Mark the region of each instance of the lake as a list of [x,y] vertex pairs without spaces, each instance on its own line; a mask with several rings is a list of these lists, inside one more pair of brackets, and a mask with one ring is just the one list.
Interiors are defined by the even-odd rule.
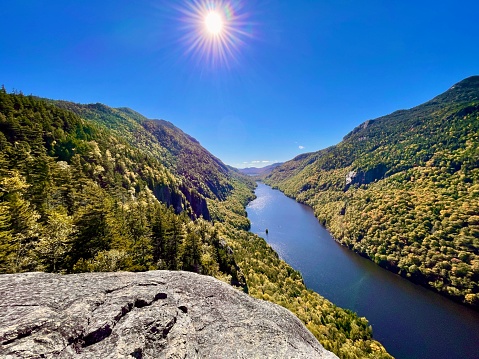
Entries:
[[320,225],[310,207],[300,204],[280,192],[262,183],[258,183],[256,194],[257,198],[248,205],[246,210],[251,223],[251,232],[263,237],[278,253],[282,259],[301,272],[307,286],[341,307],[350,309],[367,318],[373,328],[374,338],[382,343],[391,355],[399,359],[437,359],[442,358],[479,359],[479,313],[411,282],[380,267],[338,244],[324,227]]

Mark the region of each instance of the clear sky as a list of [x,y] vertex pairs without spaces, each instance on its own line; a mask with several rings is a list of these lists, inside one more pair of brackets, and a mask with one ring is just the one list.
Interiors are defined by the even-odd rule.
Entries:
[[[226,163],[236,167],[261,166],[290,159],[301,153],[315,151],[337,143],[354,127],[366,120],[425,102],[466,77],[479,74],[479,1],[381,0],[242,0],[176,1],[154,0],[2,0],[0,7],[0,81],[8,91],[15,90],[28,94],[83,103],[100,102],[113,107],[129,107],[148,117],[168,120],[200,141],[203,146]],[[211,34],[205,30],[204,17],[214,9],[221,22]]]

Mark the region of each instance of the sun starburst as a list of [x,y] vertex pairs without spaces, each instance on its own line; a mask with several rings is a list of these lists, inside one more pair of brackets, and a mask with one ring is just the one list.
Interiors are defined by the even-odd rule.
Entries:
[[247,22],[247,14],[241,12],[241,3],[236,0],[227,1],[221,0],[194,0],[189,2],[185,7],[181,8],[183,28],[184,34],[181,41],[186,45],[185,49],[185,54],[194,58],[201,63],[206,63],[215,67],[223,65],[228,66],[233,62],[238,60],[241,48],[244,44],[246,39],[251,36],[251,26]]
[[224,22],[221,16],[218,12],[214,11],[211,11],[205,16],[204,23],[206,30],[212,35],[220,35],[223,29]]

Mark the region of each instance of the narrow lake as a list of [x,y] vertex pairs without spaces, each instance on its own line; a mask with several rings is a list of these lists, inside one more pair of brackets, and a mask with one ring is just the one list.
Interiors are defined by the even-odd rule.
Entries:
[[374,337],[384,345],[390,354],[399,359],[437,359],[442,358],[479,359],[479,313],[467,308],[385,270],[336,243],[326,229],[319,224],[311,208],[298,203],[263,183],[259,183],[256,192],[257,198],[247,206],[248,217],[251,222],[251,231],[263,237],[278,253],[280,257],[302,273],[307,286],[341,307],[350,309],[367,318],[373,327]]

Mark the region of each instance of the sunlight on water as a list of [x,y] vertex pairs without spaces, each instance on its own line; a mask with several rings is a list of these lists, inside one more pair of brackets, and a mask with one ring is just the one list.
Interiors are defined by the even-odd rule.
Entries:
[[264,209],[268,205],[272,198],[271,196],[265,195],[255,199],[255,200],[249,203],[247,207],[248,211],[250,209],[256,211],[260,211]]

